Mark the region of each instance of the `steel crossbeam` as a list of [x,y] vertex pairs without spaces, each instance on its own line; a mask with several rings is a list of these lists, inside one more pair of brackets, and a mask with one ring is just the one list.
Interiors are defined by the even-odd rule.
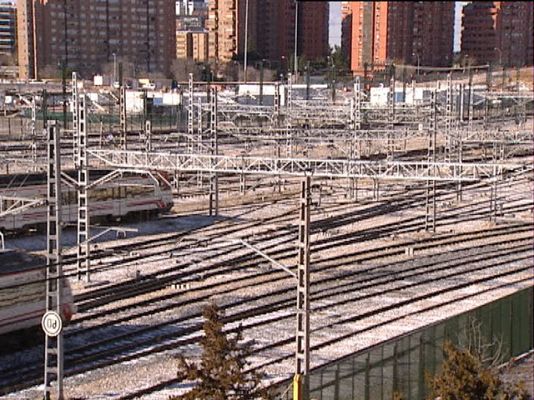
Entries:
[[90,149],[87,152],[95,166],[102,166],[143,170],[190,171],[249,174],[299,176],[310,174],[316,177],[361,178],[395,180],[472,181],[498,176],[508,169],[524,168],[521,164],[464,163],[454,163],[419,161],[415,162],[405,161],[376,161],[292,158],[262,157],[247,157],[195,154],[181,154],[162,152],[151,152]]
[[473,142],[481,143],[482,142],[487,142],[491,143],[500,142],[507,144],[534,144],[534,132],[526,130],[521,131],[507,130],[493,130],[489,129],[478,131],[472,130],[461,131],[462,139],[464,143]]
[[[313,141],[326,140],[340,140],[344,141],[353,140],[381,140],[396,139],[403,140],[413,138],[424,138],[428,137],[428,133],[426,129],[360,129],[356,131],[348,129],[320,128],[305,129],[299,128],[283,128],[278,129],[269,127],[225,127],[219,129],[220,133],[224,133],[241,139],[258,140],[286,140],[289,132],[295,138],[300,138]],[[497,141],[512,144],[528,144],[534,142],[534,135],[531,131],[525,130],[516,130],[488,129],[482,130],[464,129],[454,130],[446,127],[444,132],[439,132],[440,134],[453,139],[458,139],[461,135],[463,142],[492,142]],[[448,120],[443,121],[447,124]]]

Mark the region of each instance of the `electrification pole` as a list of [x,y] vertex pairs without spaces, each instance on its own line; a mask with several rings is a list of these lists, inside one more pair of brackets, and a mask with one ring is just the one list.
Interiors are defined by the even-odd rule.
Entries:
[[52,380],[56,379],[57,400],[63,400],[63,339],[61,314],[63,291],[63,279],[61,249],[61,186],[60,141],[56,121],[49,121],[47,127],[47,152],[48,162],[47,185],[47,258],[46,281],[46,311],[42,320],[42,327],[46,334],[45,338],[44,371],[44,400],[49,400],[51,396]]
[[310,293],[309,289],[310,283],[310,218],[311,196],[311,178],[308,174],[301,183],[301,189],[298,243],[297,290],[297,316],[296,339],[296,351],[295,380],[294,390],[299,398],[307,399],[309,369],[310,369],[310,303]]

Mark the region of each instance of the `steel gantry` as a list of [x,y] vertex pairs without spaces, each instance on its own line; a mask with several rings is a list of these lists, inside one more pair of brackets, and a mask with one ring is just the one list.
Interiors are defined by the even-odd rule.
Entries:
[[310,174],[315,177],[336,178],[345,178],[349,177],[374,179],[397,180],[474,181],[495,176],[502,173],[508,169],[515,169],[525,167],[521,164],[501,163],[455,163],[420,161],[376,161],[299,158],[253,157],[195,154],[179,154],[167,152],[151,152],[90,149],[88,153],[94,166],[103,166],[121,169],[172,171],[195,172],[193,171],[246,174],[300,176]]

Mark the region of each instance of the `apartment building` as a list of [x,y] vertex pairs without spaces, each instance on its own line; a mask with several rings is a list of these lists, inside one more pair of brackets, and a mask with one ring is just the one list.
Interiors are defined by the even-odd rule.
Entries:
[[175,2],[171,0],[71,0],[67,2],[60,0],[19,0],[18,7],[19,69],[21,79],[37,78],[44,69],[53,70],[63,63],[69,68],[88,76],[101,72],[102,68],[105,64],[117,61],[133,65],[137,74],[155,73],[168,74],[172,62],[176,54],[176,29]]
[[516,66],[533,65],[534,61],[533,48],[533,25],[534,3],[525,1],[516,2],[472,2],[463,7],[462,24],[462,37],[461,50],[462,54],[471,58],[474,62],[483,64],[488,63],[495,63],[506,66]]
[[329,6],[328,2],[300,2],[298,8],[298,55],[310,60],[323,59],[330,54],[330,49],[328,40],[329,34]]
[[447,66],[452,64],[454,27],[454,3],[445,1],[429,2],[418,2],[382,1],[378,2],[355,1],[343,3],[342,8],[342,48],[350,62],[350,68],[354,74],[362,74],[366,64],[381,65],[392,62],[416,65]]
[[[222,62],[227,62],[233,59],[242,59],[245,46],[245,21],[248,14],[248,29],[247,42],[248,52],[253,54],[257,57],[268,60],[273,64],[287,63],[294,53],[295,39],[295,15],[296,5],[294,0],[210,0],[208,7],[208,28],[210,36],[210,58]],[[311,59],[324,58],[329,54],[328,37],[329,6],[327,2],[299,2],[297,23],[298,27],[297,43],[298,55]]]
[[14,2],[10,3],[6,3],[0,4],[0,55],[13,56],[16,54],[16,6]]
[[208,61],[208,33],[201,31],[176,31],[176,57],[179,59],[191,59],[198,63],[203,63]]

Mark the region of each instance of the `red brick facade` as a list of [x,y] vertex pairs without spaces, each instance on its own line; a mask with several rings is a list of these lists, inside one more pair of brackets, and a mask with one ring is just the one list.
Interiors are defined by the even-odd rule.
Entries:
[[508,66],[516,66],[533,65],[534,61],[533,48],[533,23],[534,3],[525,1],[509,2],[494,2],[482,1],[480,2],[473,2],[463,7],[462,28],[462,41],[461,50],[463,55],[472,58],[474,62],[479,64],[492,63]]
[[454,25],[454,3],[445,1],[429,2],[415,2],[381,1],[374,2],[360,1],[353,1],[342,4],[342,45],[350,62],[350,68],[353,73],[360,74],[364,71],[364,63],[381,65],[392,62],[416,65],[447,66],[452,64]]
[[176,56],[175,31],[176,21],[174,0],[120,0],[116,1],[84,0],[23,0],[18,3],[19,19],[18,35],[20,48],[19,61],[22,78],[36,77],[35,65],[39,73],[42,68],[57,69],[60,63],[65,62],[68,68],[75,70],[89,77],[100,71],[104,64],[120,61],[134,65],[139,73],[156,73],[168,74],[172,61]]

